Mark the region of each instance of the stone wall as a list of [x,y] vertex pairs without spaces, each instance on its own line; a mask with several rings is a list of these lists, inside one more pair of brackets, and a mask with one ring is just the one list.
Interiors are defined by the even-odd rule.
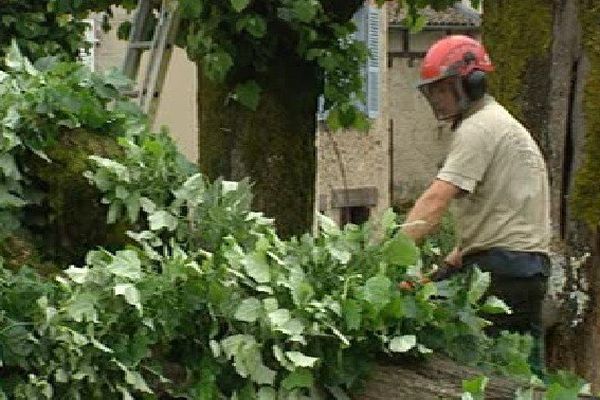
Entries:
[[390,152],[389,123],[387,75],[387,24],[386,9],[382,8],[380,32],[380,61],[381,69],[379,86],[381,91],[379,116],[372,120],[372,126],[368,132],[359,132],[351,130],[333,132],[329,131],[324,123],[320,123],[317,130],[317,156],[316,209],[339,223],[343,220],[344,207],[366,207],[371,218],[379,216],[390,206]]
[[447,124],[438,122],[435,118],[427,102],[416,87],[419,77],[420,60],[411,61],[403,58],[394,58],[388,74],[388,84],[390,92],[390,112],[389,117],[393,125],[393,204],[399,206],[412,202],[431,182],[443,162],[451,140],[451,133]]

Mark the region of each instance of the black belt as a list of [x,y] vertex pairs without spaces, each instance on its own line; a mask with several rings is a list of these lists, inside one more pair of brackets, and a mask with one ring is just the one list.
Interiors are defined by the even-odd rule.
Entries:
[[471,267],[476,265],[483,271],[491,272],[498,275],[513,277],[529,277],[537,275],[550,276],[550,261],[547,254],[539,252],[515,251],[502,248],[492,248],[486,250],[480,251],[463,256],[463,267]]

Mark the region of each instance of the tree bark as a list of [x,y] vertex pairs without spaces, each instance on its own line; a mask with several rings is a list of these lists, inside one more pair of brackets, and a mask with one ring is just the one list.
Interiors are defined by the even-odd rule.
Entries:
[[[406,365],[381,364],[374,371],[362,392],[354,396],[354,400],[424,400],[461,399],[463,392],[462,384],[463,380],[476,378],[485,375],[490,378],[486,386],[485,395],[485,400],[513,400],[518,389],[525,390],[530,388],[527,382],[492,375],[476,368],[461,365],[447,358],[437,355],[427,361]],[[532,400],[542,400],[544,396],[544,388],[531,387],[532,395]],[[599,399],[592,396],[580,395],[578,399]]]
[[[460,399],[463,392],[462,381],[466,379],[470,379],[487,374],[478,369],[461,365],[441,356],[436,356],[425,362],[421,362],[410,365],[381,365],[376,368],[366,385],[363,392],[356,396],[356,400],[394,400],[406,399],[417,400]],[[505,378],[494,376],[490,380],[486,388],[486,400],[514,399],[515,391],[523,384],[516,381]]]
[[226,103],[227,91],[223,86],[218,86],[208,80],[198,68],[199,162],[201,170],[213,179],[220,177],[230,180],[238,180],[248,177],[254,184],[254,208],[274,218],[279,233],[284,237],[307,232],[312,222],[315,170],[315,150],[314,145],[316,105],[319,94],[316,71],[312,65],[288,55],[274,64],[261,80],[263,90],[257,111],[251,111],[232,101]]

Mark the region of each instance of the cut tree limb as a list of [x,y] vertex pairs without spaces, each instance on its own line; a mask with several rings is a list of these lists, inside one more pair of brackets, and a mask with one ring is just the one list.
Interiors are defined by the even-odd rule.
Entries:
[[[486,387],[485,400],[514,400],[516,391],[520,388],[527,389],[527,383],[513,379],[497,376],[491,376],[479,369],[462,365],[442,356],[435,356],[426,361],[400,365],[386,364],[381,364],[376,367],[362,392],[354,397],[354,400],[425,400],[460,399],[463,393],[462,384],[463,380],[485,375],[490,378]],[[544,393],[543,389],[535,387],[532,400],[542,400]],[[592,396],[580,395],[578,399],[599,399]]]

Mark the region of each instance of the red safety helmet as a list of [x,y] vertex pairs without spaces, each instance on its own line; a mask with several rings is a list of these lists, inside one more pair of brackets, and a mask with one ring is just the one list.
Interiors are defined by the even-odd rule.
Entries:
[[436,42],[428,51],[421,65],[419,88],[429,101],[437,118],[443,120],[457,118],[467,110],[472,102],[482,97],[485,90],[485,73],[493,71],[494,67],[483,45],[473,38],[463,35],[450,35]]

